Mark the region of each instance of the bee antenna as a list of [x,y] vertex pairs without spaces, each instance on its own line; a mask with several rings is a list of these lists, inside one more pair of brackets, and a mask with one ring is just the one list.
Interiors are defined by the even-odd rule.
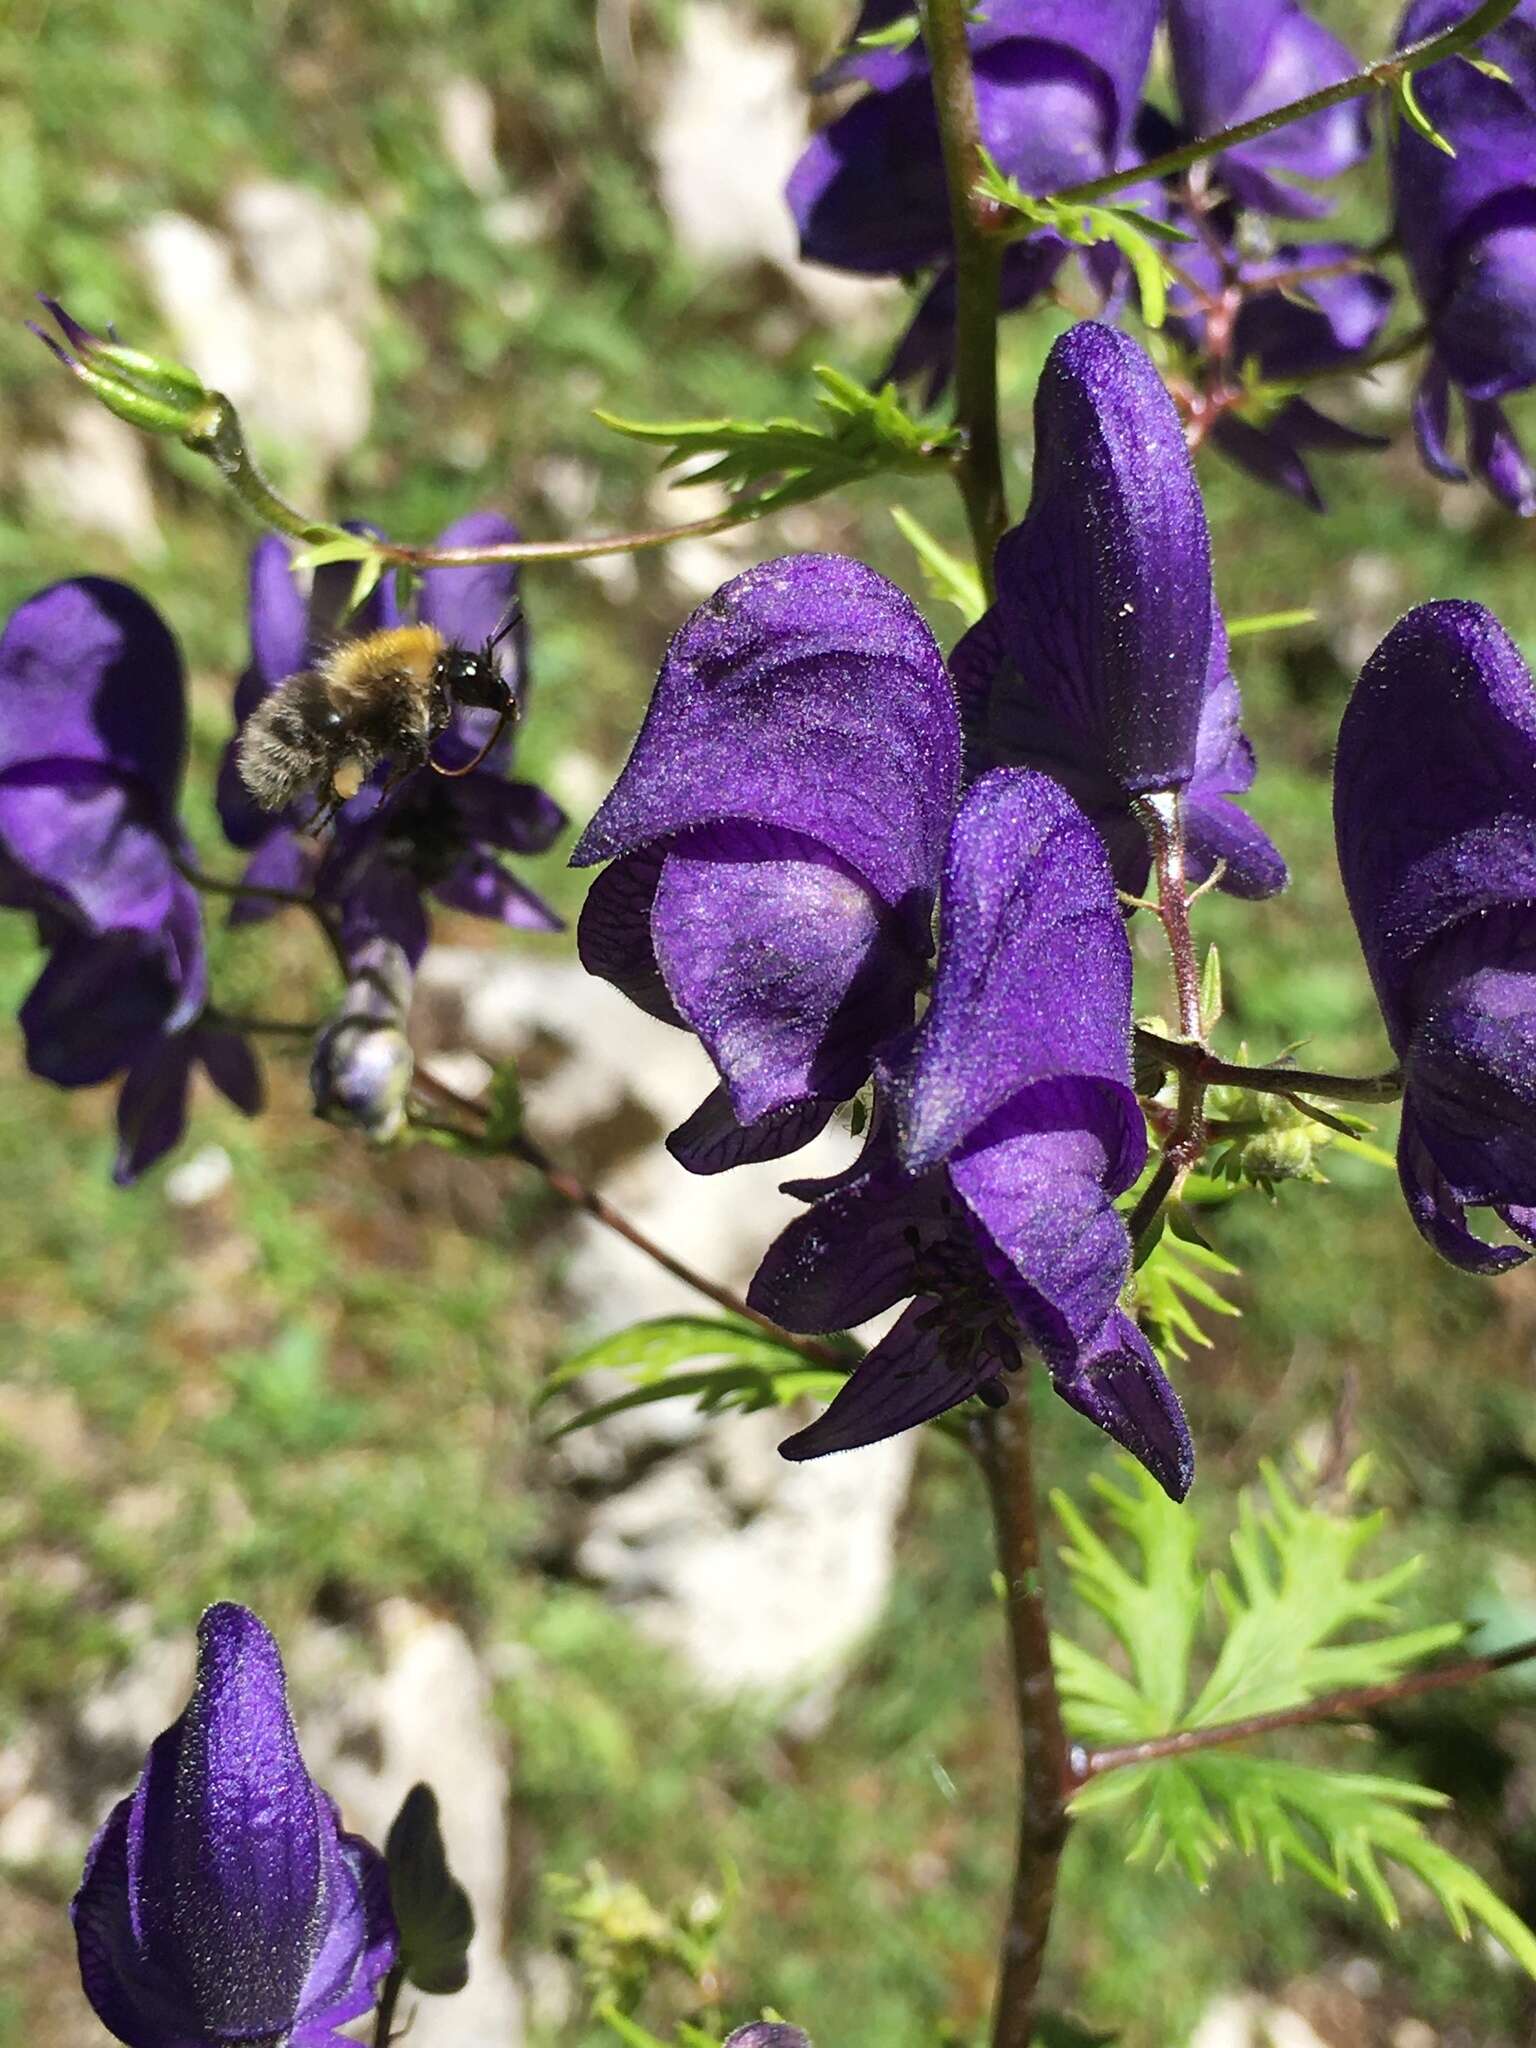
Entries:
[[523,620],[523,610],[520,600],[513,598],[502,618],[486,642],[486,653],[492,652]]

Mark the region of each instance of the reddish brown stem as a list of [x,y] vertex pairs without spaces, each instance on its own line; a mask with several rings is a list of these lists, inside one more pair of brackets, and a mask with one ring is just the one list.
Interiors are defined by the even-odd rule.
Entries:
[[[505,1146],[506,1154],[535,1169],[553,1191],[625,1240],[661,1268],[732,1315],[748,1321],[787,1347],[816,1363],[846,1370],[851,1362],[847,1353],[821,1339],[788,1331],[747,1304],[738,1294],[701,1274],[661,1246],[576,1175],[552,1162],[535,1142],[522,1135]],[[459,1093],[425,1069],[418,1067],[413,1081],[419,1092],[483,1124],[490,1115],[485,1105]]]
[[1108,1771],[1158,1762],[1295,1727],[1363,1716],[1375,1708],[1462,1685],[1536,1658],[1536,1637],[1500,1651],[1375,1685],[1344,1690],[1295,1707],[1201,1728],[1179,1730],[1140,1742],[1089,1751],[1076,1746],[1069,1757],[1065,1782],[1069,1793]]
[[1022,1780],[1015,1875],[1001,1949],[991,2048],[1029,2048],[1033,2041],[1038,1989],[1055,1901],[1060,1860],[1069,1827],[1064,1794],[1072,1787],[1069,1752],[1061,1716],[1040,1574],[1040,1541],[1031,1452],[1031,1423],[1027,1400],[1020,1394],[975,1425],[978,1453],[991,1499],[998,1562],[1004,1585],[1012,1658],[1014,1709],[1020,1734]]

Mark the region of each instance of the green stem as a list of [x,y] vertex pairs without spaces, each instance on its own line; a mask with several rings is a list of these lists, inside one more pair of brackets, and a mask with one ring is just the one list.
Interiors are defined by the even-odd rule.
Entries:
[[765,514],[755,506],[737,504],[716,515],[673,526],[592,538],[557,541],[518,541],[485,546],[442,549],[381,542],[378,551],[386,562],[409,567],[464,567],[498,563],[568,562],[641,552],[689,539],[704,538],[748,524]]
[[1138,1049],[1205,1086],[1222,1085],[1283,1096],[1318,1095],[1330,1100],[1383,1104],[1399,1099],[1403,1091],[1402,1074],[1396,1070],[1374,1076],[1352,1077],[1288,1066],[1256,1067],[1222,1060],[1199,1044],[1169,1038],[1137,1026],[1136,1039]]
[[376,2010],[372,2048],[389,2048],[395,2011],[404,1981],[404,1967],[397,1963],[386,1976]]
[[1393,90],[1416,71],[1471,47],[1511,16],[1520,0],[1484,0],[1463,22],[1366,67],[1358,73],[1245,122],[1181,146],[1132,167],[1043,196],[1047,201],[1070,204],[1095,202],[1127,189],[1174,175],[1195,164],[1332,107],[1373,92]]
[[979,570],[989,597],[994,595],[991,563],[1008,521],[1001,457],[997,378],[997,334],[1003,242],[984,230],[974,194],[982,166],[981,140],[967,30],[967,0],[927,0],[923,13],[949,193],[956,281],[955,419],[964,439],[957,472]]
[[182,436],[186,446],[212,461],[236,496],[261,524],[306,543],[317,544],[347,537],[344,530],[331,523],[311,520],[284,499],[257,468],[247,448],[237,412],[228,399],[218,392],[210,392],[207,409],[195,428]]

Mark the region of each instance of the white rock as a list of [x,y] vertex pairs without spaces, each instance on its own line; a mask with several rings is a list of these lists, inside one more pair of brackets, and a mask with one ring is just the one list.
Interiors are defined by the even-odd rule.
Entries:
[[1220,1996],[1204,2013],[1189,2041],[1188,2048],[1258,2048],[1257,2024],[1263,2009],[1263,2001],[1249,1994]]
[[1274,2007],[1265,2017],[1264,2028],[1270,2048],[1331,2048],[1329,2044],[1301,2014],[1289,2008]]
[[157,554],[162,546],[147,465],[145,436],[91,401],[68,405],[60,419],[60,440],[24,450],[20,457],[21,481],[31,507],[50,520],[111,538],[137,557]]
[[172,1205],[181,1208],[196,1208],[216,1199],[231,1183],[233,1176],[232,1162],[226,1149],[216,1144],[207,1144],[200,1147],[168,1173],[164,1182],[166,1198]]
[[483,199],[498,193],[502,182],[495,141],[496,114],[493,96],[479,80],[460,75],[443,82],[435,96],[439,138],[445,154],[468,188]]
[[678,241],[686,253],[703,265],[727,270],[766,260],[784,271],[824,319],[876,333],[889,322],[903,295],[897,284],[847,276],[800,261],[796,230],[782,191],[808,136],[810,106],[800,78],[800,56],[790,40],[756,33],[741,9],[716,0],[697,0],[684,14],[682,38],[661,87],[651,141],[661,198]]

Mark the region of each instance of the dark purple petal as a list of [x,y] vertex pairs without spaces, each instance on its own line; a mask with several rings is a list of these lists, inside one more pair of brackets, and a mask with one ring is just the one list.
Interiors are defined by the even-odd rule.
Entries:
[[1119,1092],[1082,1080],[1048,1081],[1027,1090],[990,1121],[950,1163],[950,1178],[979,1234],[986,1266],[994,1282],[1048,1364],[1068,1364],[1104,1324],[1130,1273],[1130,1239],[1110,1198],[1134,1180],[1146,1155],[1145,1135],[1137,1112],[1139,1143],[1133,1141]]
[[[1231,353],[1237,362],[1256,361],[1266,379],[1279,382],[1344,366],[1373,347],[1390,313],[1395,294],[1392,284],[1377,272],[1361,269],[1319,278],[1290,290],[1258,291],[1244,300],[1234,324]],[[1258,285],[1268,269],[1279,272],[1318,267],[1362,256],[1364,252],[1343,241],[1280,245],[1267,263],[1239,263],[1245,282]]]
[[[255,887],[307,894],[313,891],[320,857],[314,843],[286,826],[271,830],[246,863],[241,880]],[[233,900],[227,921],[233,926],[259,922],[275,914],[281,906],[256,896],[240,896]]]
[[1419,607],[1394,627],[1363,669],[1342,722],[1335,768],[1335,822],[1344,886],[1394,1049],[1403,1054],[1411,1031],[1410,981],[1413,958],[1433,937],[1464,919],[1536,898],[1536,692],[1524,661],[1498,621],[1478,604],[1447,601]]
[[20,770],[89,770],[137,789],[146,819],[168,832],[172,827],[185,747],[185,699],[180,659],[168,630],[148,601],[126,585],[90,577],[55,584],[21,605],[0,635],[0,779]]
[[199,1027],[195,1034],[197,1056],[214,1085],[225,1098],[247,1116],[256,1116],[263,1106],[264,1091],[259,1067],[250,1048],[237,1032],[205,1025]]
[[1236,805],[1220,797],[1197,797],[1192,794],[1183,807],[1187,870],[1192,881],[1198,884],[1208,878],[1219,862],[1224,864],[1219,886],[1223,891],[1244,900],[1264,900],[1282,891],[1290,881],[1286,863],[1261,827]]
[[29,1069],[40,1078],[66,1088],[98,1085],[144,1057],[160,1039],[177,1004],[177,992],[164,951],[127,936],[71,934],[59,940],[20,1011]]
[[712,1091],[698,1109],[666,1139],[667,1149],[680,1164],[693,1173],[707,1175],[726,1171],[742,1164],[764,1163],[790,1155],[818,1136],[830,1120],[837,1105],[828,1099],[795,1103],[744,1126],[735,1115],[723,1084]]
[[[433,626],[447,639],[475,649],[485,644],[505,622],[518,597],[518,570],[515,563],[493,563],[464,568],[429,568],[423,573],[418,610],[422,622]],[[440,534],[434,545],[440,549],[479,548],[516,543],[521,537],[518,527],[496,511],[482,510],[457,520]],[[497,648],[501,666],[516,690],[521,691],[526,664],[523,626],[519,625]]]
[[1084,321],[1052,348],[1037,393],[1034,487],[1026,517],[999,545],[996,568],[1003,632],[1028,698],[998,695],[988,709],[993,758],[1031,754],[1052,728],[1085,766],[1100,766],[1131,794],[1182,786],[1192,773],[1214,621],[1209,533],[1177,411],[1145,349],[1105,326]]
[[1175,1501],[1182,1501],[1190,1490],[1194,1466],[1193,1443],[1181,1405],[1143,1334],[1123,1311],[1114,1311],[1099,1338],[1080,1352],[1070,1367],[1051,1370],[1055,1392],[1135,1457]]
[[194,1045],[192,1032],[161,1039],[132,1065],[124,1081],[117,1105],[118,1148],[112,1178],[119,1187],[130,1186],[179,1143],[184,1133]]
[[769,1248],[748,1292],[749,1305],[794,1330],[813,1332],[845,1330],[887,1309],[913,1291],[918,1264],[964,1229],[960,1210],[943,1172],[914,1177],[901,1172],[878,1139],[866,1146],[864,1171],[848,1178],[785,1229]]
[[1536,477],[1520,443],[1501,406],[1489,399],[1468,398],[1469,458],[1473,472],[1482,478],[1500,501],[1520,517],[1529,517],[1536,513]]
[[[953,372],[956,300],[953,265],[939,272],[922,299],[878,382],[904,384],[921,382],[924,406],[935,406],[948,385]],[[1051,287],[1070,252],[1068,245],[1054,234],[1041,233],[1009,246],[1004,253],[998,310],[1003,313],[1024,310]]]
[[292,568],[292,550],[278,534],[266,534],[255,544],[249,563],[249,615],[252,664],[236,698],[237,721],[246,717],[269,688],[306,667],[309,650],[308,603]]
[[[376,582],[362,604],[353,609],[352,600],[358,577],[357,560],[324,563],[313,572],[307,606],[307,637],[305,667],[340,638],[364,637],[377,631],[390,629],[405,623],[397,599],[395,579],[387,573]],[[366,521],[345,521],[345,531],[381,539],[380,530]]]
[[[1536,1204],[1536,933],[1531,912],[1516,913],[1524,928],[1518,941],[1507,936],[1511,913],[1499,913],[1456,931],[1420,963],[1416,984],[1433,989],[1417,1020],[1405,1062],[1405,1079],[1422,1141],[1457,1198],[1466,1205]],[[1470,972],[1454,975],[1451,953],[1480,961]]]
[[735,2030],[725,2041],[722,2048],[812,2048],[811,2038],[798,2028],[787,2024],[768,2022],[756,2022]]
[[1523,1264],[1531,1254],[1517,1245],[1495,1246],[1475,1234],[1466,1223],[1465,1205],[1455,1196],[1425,1145],[1412,1105],[1404,1104],[1398,1150],[1399,1182],[1413,1222],[1430,1246],[1462,1270],[1488,1278]]
[[907,912],[915,941],[924,930],[958,784],[959,732],[952,693],[933,634],[906,596],[877,573],[842,557],[803,554],[763,564],[732,580],[696,611],[671,644],[631,760],[571,857],[577,867],[615,858],[692,828],[734,819],[804,833],[847,862],[890,907]]
[[1294,445],[1268,427],[1262,428],[1229,411],[1218,418],[1208,437],[1211,445],[1258,481],[1293,498],[1315,512],[1324,512],[1326,505],[1302,457]]
[[844,1100],[856,1092],[870,1072],[874,1048],[910,1023],[921,961],[904,942],[890,913],[857,874],[798,835],[753,825],[729,824],[691,834],[665,859],[650,918],[657,959],[677,1012],[702,1041],[729,1089],[734,1111],[746,1125],[809,1097]]
[[902,1074],[898,1111],[904,1159],[914,1171],[942,1160],[1022,1088],[1056,1077],[1091,1077],[1114,1102],[1123,1140],[1110,1146],[1116,1178],[1144,1143],[1140,1113],[1130,1090],[1130,952],[1103,844],[1069,796],[1047,777],[1025,770],[999,770],[975,784],[956,818],[944,874],[939,961],[932,999]]
[[619,858],[593,879],[578,922],[577,943],[579,958],[588,973],[608,981],[649,1014],[666,1023],[684,1028],[657,965],[651,930],[651,913],[665,854],[653,848]]
[[996,1379],[1007,1361],[992,1349],[956,1343],[946,1330],[943,1304],[921,1295],[911,1303],[889,1333],[865,1355],[821,1417],[779,1444],[780,1455],[793,1463],[871,1444],[928,1421],[974,1394],[980,1386]]
[[[354,959],[373,941],[382,937],[398,945],[413,967],[420,962],[430,938],[429,919],[419,884],[405,868],[389,858],[381,857],[362,862],[351,871],[343,890],[330,900],[340,903],[342,945],[349,959]],[[327,895],[322,875],[321,895]]]
[[432,892],[443,906],[518,929],[552,932],[564,929],[564,921],[534,892],[487,854],[467,853],[445,878],[435,884]]
[[446,798],[456,829],[465,841],[517,854],[536,854],[546,851],[566,826],[565,812],[541,789],[532,783],[508,781],[498,775],[474,771],[461,779],[446,781]]
[[1459,483],[1467,481],[1467,472],[1451,455],[1449,447],[1450,419],[1450,383],[1446,368],[1438,356],[1432,353],[1428,358],[1413,401],[1412,416],[1415,438],[1422,461],[1431,474],[1446,482]]

